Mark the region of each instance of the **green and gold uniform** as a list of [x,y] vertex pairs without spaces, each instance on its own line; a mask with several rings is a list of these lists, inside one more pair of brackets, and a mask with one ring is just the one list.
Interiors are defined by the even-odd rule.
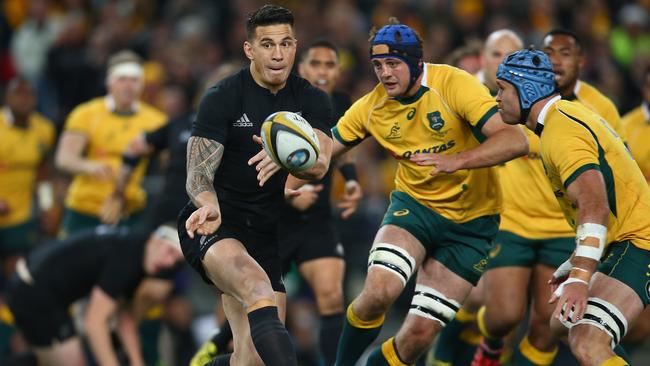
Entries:
[[[525,128],[529,141],[529,156],[506,162],[500,172],[501,184],[503,188],[503,208],[500,231],[495,242],[495,247],[490,253],[489,269],[506,266],[532,266],[535,262],[557,267],[569,257],[575,246],[574,240],[575,232],[567,223],[544,173],[543,166],[541,162],[539,138],[529,130]],[[609,99],[588,83],[577,80],[573,94],[563,99],[577,101],[603,117],[620,136],[626,136],[616,107]]]
[[647,142],[650,141],[650,109],[646,103],[645,103],[631,111],[623,117],[622,122],[628,137],[627,143],[630,150],[647,182],[650,182],[650,144]]
[[538,117],[538,123],[545,125],[541,134],[542,158],[547,175],[564,213],[572,227],[576,227],[577,217],[577,208],[573,206],[568,197],[567,188],[581,173],[591,169],[598,169],[603,175],[610,210],[607,241],[609,245],[599,271],[625,283],[637,293],[646,306],[650,301],[647,284],[650,279],[647,272],[650,262],[650,190],[641,172],[621,139],[605,120],[580,104],[559,100],[558,96],[547,103]]
[[6,215],[0,215],[0,255],[10,254],[28,250],[34,243],[36,239],[36,229],[31,220],[36,178],[38,169],[48,151],[52,149],[55,139],[55,129],[53,123],[38,113],[30,113],[26,127],[15,126],[13,116],[8,108],[3,108],[0,113],[0,201],[4,201],[8,206],[10,212]]
[[601,116],[614,129],[624,142],[627,142],[627,135],[623,126],[621,118],[615,105],[610,99],[593,86],[588,83],[578,79],[574,88],[573,94],[567,97],[563,97],[564,100],[576,101],[582,104],[592,111]]
[[396,187],[391,196],[391,204],[382,223],[397,225],[409,231],[426,247],[431,255],[447,265],[451,270],[474,284],[484,269],[487,250],[498,228],[498,216],[501,206],[501,194],[496,170],[492,168],[460,170],[452,174],[429,175],[433,167],[417,165],[408,159],[414,154],[429,152],[443,154],[453,154],[476,147],[486,138],[480,131],[487,120],[497,112],[496,103],[483,85],[471,75],[459,69],[446,65],[425,64],[421,86],[416,95],[406,99],[388,97],[381,83],[354,104],[333,128],[333,136],[344,145],[353,146],[371,135],[399,162],[394,182]]
[[[112,100],[108,97],[100,97],[80,105],[72,111],[66,122],[64,131],[83,134],[87,137],[86,156],[90,160],[106,162],[112,167],[114,176],[118,176],[122,162],[122,156],[129,142],[140,133],[153,131],[166,123],[166,116],[155,108],[143,103],[139,103],[136,110],[131,114],[118,114],[111,109]],[[65,202],[67,210],[63,225],[66,234],[73,232],[83,227],[91,227],[99,224],[98,215],[105,200],[115,190],[115,180],[99,180],[89,175],[80,174],[75,176],[68,190]],[[141,184],[146,169],[147,159],[143,159],[133,171],[124,193],[125,199],[125,207],[128,213],[132,215],[143,210],[146,203],[146,194]]]

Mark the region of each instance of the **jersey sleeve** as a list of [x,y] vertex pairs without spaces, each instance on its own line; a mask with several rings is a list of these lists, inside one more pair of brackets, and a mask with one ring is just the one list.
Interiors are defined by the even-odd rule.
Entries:
[[137,286],[144,277],[143,268],[143,248],[146,238],[142,238],[129,235],[121,235],[114,238],[115,242],[111,252],[100,274],[96,285],[100,287],[104,292],[114,299],[127,298],[131,297]]
[[546,136],[541,145],[543,157],[555,169],[561,180],[566,189],[579,175],[588,170],[593,169],[600,170],[599,151],[599,147],[597,141],[588,129],[580,125],[573,123],[566,123],[562,128],[561,134],[556,132],[553,136]]
[[486,87],[474,76],[460,69],[454,69],[451,73],[448,80],[445,85],[444,89],[446,94],[445,99],[450,103],[450,107],[460,116],[469,123],[477,139],[481,141],[486,138],[481,132],[482,127],[492,116],[498,112],[496,100],[490,95]]
[[170,127],[171,123],[167,123],[155,130],[145,134],[145,141],[149,144],[153,146],[157,150],[162,150],[168,147],[168,139],[170,131]]
[[363,98],[354,103],[339,120],[336,125],[332,129],[332,136],[342,144],[348,146],[355,146],[364,140],[368,134],[364,121],[368,114],[364,107]]
[[90,116],[87,114],[91,112],[86,105],[81,105],[73,110],[68,117],[65,123],[64,128],[64,132],[78,132],[83,134],[88,135],[90,126],[89,124],[90,120]]
[[233,97],[232,92],[229,94],[224,86],[221,84],[212,88],[203,96],[199,105],[195,120],[192,127],[192,136],[197,136],[213,140],[225,145],[228,137],[229,121],[232,119],[230,111]]
[[321,90],[317,88],[309,86],[304,107],[302,116],[307,120],[312,127],[321,131],[330,137],[330,129],[333,123],[332,104],[329,97]]

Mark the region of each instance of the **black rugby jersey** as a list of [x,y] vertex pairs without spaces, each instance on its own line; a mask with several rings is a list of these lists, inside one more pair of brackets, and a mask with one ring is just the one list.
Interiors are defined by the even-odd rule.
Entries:
[[151,224],[157,226],[166,222],[175,220],[181,208],[186,204],[189,199],[186,192],[186,156],[187,142],[191,134],[192,122],[195,118],[195,113],[186,113],[169,121],[169,122],[157,130],[145,134],[145,141],[153,146],[157,151],[168,149],[170,159],[164,174],[164,185],[161,194],[157,197],[154,203],[156,208],[153,214],[154,218]]
[[284,199],[284,186],[287,175],[284,171],[277,172],[267,181],[263,187],[259,187],[255,166],[248,166],[248,160],[260,151],[261,147],[252,140],[253,135],[259,135],[263,121],[271,114],[278,111],[289,111],[299,113],[315,128],[330,136],[330,127],[333,122],[331,106],[328,96],[303,78],[290,74],[285,86],[275,94],[257,84],[252,77],[250,70],[246,67],[208,90],[201,100],[196,119],[193,124],[192,135],[210,139],[223,144],[225,148],[222,161],[215,174],[214,185],[224,219],[228,219],[228,214],[244,215],[247,221],[254,220],[255,227],[273,229]]
[[36,249],[27,256],[26,261],[27,267],[34,281],[34,286],[50,296],[53,302],[66,306],[89,294],[94,286],[98,286],[113,299],[131,298],[137,286],[145,276],[143,266],[144,248],[149,235],[131,233],[126,229],[114,229],[107,226],[100,226],[92,230],[85,230],[74,234],[62,241],[49,243]]

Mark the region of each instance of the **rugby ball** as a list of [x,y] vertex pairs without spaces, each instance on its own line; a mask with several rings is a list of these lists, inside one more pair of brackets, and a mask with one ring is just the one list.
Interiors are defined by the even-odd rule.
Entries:
[[263,147],[270,158],[282,168],[289,172],[298,172],[306,170],[314,165],[320,152],[319,142],[315,132],[311,126],[306,120],[296,113],[284,111],[280,111],[272,114],[266,118],[262,125],[260,136],[262,140]]

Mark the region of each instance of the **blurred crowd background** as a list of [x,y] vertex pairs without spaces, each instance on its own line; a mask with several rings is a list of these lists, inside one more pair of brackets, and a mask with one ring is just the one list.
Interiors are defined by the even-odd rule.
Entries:
[[[145,89],[142,100],[159,108],[170,118],[180,116],[193,108],[207,86],[222,75],[244,65],[243,48],[246,15],[268,1],[243,0],[3,0],[0,15],[0,97],[10,79],[19,74],[28,79],[37,94],[36,110],[54,122],[59,134],[69,112],[79,104],[105,93],[105,70],[107,58],[120,49],[132,49],[145,60]],[[649,0],[629,1],[579,0],[512,1],[502,0],[289,0],[273,2],[291,8],[296,18],[295,31],[300,47],[319,37],[326,37],[340,48],[342,74],[337,89],[351,94],[353,102],[377,84],[368,57],[368,32],[374,26],[382,26],[391,15],[419,31],[424,40],[424,60],[443,64],[457,47],[479,43],[492,31],[508,27],[519,34],[527,44],[538,45],[546,31],[559,27],[570,29],[582,38],[586,58],[581,77],[595,86],[615,103],[621,116],[641,102],[639,84],[643,70],[650,63]],[[359,211],[349,220],[340,222],[340,233],[347,252],[347,299],[358,291],[364,277],[367,253],[386,206],[393,179],[394,161],[371,141],[363,142],[358,165],[365,196]],[[290,322],[297,322],[295,332],[308,348],[317,319],[309,302],[310,293],[303,291],[299,281],[288,278],[289,292],[297,299],[295,309],[289,308]],[[191,304],[191,316],[183,321],[188,323],[213,312],[214,296],[205,285],[189,280],[187,295]],[[161,191],[164,161],[152,163],[146,183],[150,203]],[[55,215],[42,223],[40,234],[43,238],[56,236],[58,219]],[[56,205],[62,206],[68,177],[58,174],[55,187]],[[199,332],[194,341],[199,343],[205,334]],[[480,68],[478,52],[475,67]],[[334,189],[334,200],[341,191]]]

